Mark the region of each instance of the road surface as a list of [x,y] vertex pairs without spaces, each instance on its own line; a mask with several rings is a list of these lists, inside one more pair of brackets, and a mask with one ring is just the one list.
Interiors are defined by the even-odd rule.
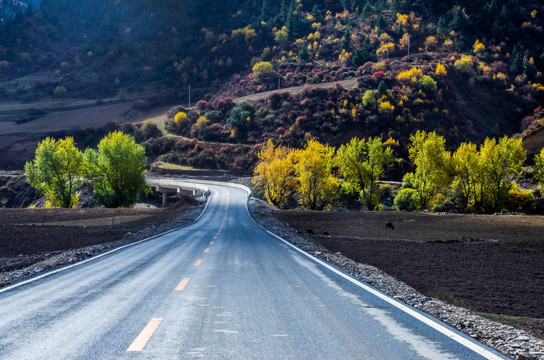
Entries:
[[195,223],[34,281],[0,291],[0,359],[324,359],[463,359],[502,358],[490,350],[424,315],[406,307],[352,279],[334,268],[327,267],[256,225],[249,216],[246,208],[247,193],[238,188],[210,184],[211,196],[207,208]]

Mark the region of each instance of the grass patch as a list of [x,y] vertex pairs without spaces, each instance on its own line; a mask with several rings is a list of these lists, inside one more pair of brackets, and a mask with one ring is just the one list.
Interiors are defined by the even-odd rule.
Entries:
[[460,307],[464,307],[465,305],[464,301],[458,298],[446,290],[438,288],[428,291],[426,295],[430,297],[438,299],[448,303],[452,305]]
[[228,171],[226,170],[222,170],[212,169],[214,170],[207,169],[203,169],[195,168],[190,166],[167,163],[160,161],[159,161],[155,163],[156,167],[162,170],[183,171],[203,171],[210,172],[208,171],[219,172],[223,172],[228,173]]
[[159,169],[166,170],[174,170],[185,171],[189,171],[200,170],[190,166],[180,165],[170,163],[158,162],[157,161],[156,165]]
[[499,321],[520,322],[539,322],[544,321],[544,318],[535,318],[519,316],[515,316],[498,314],[479,312],[476,312],[477,315],[493,320]]

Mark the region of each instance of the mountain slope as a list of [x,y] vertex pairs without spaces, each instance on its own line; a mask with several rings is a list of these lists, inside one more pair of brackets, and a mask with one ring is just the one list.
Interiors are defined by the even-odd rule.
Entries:
[[[299,146],[312,136],[337,146],[353,136],[392,136],[404,143],[415,129],[436,130],[445,136],[452,147],[466,140],[481,142],[486,137],[517,133],[540,121],[539,109],[544,99],[544,58],[543,3],[525,0],[461,1],[343,0],[337,3],[321,0],[297,0],[276,2],[265,0],[230,1],[219,3],[210,0],[195,2],[163,1],[43,0],[39,10],[3,25],[0,37],[0,91],[6,99],[30,101],[52,96],[56,87],[64,87],[69,97],[123,97],[132,93],[154,93],[154,100],[186,102],[190,84],[192,100],[207,100],[188,113],[188,122],[179,126],[170,121],[167,125],[172,132],[203,141],[256,145],[269,137],[291,146]],[[274,95],[268,100],[237,105],[229,99],[277,88],[346,80],[357,80],[358,86],[353,89],[308,90],[296,95]],[[20,76],[49,73],[49,81],[34,80],[31,86],[21,86]],[[252,66],[260,62],[270,62],[273,70],[268,74],[253,73]],[[173,150],[167,146],[159,146],[165,152]]]

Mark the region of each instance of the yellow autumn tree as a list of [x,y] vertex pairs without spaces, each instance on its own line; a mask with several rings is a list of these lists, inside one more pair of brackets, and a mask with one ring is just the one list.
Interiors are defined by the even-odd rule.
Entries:
[[410,50],[410,34],[406,33],[405,32],[399,41],[400,49],[404,51],[405,49],[407,52],[409,56]]
[[426,38],[424,44],[426,51],[431,51],[435,49],[438,43],[436,37],[431,35]]
[[376,53],[378,56],[382,56],[385,55],[388,59],[389,57],[389,55],[394,51],[395,47],[395,46],[393,42],[389,42],[387,43],[382,43],[378,49],[377,49]]
[[447,72],[444,64],[438,63],[437,66],[435,73],[436,75],[441,76],[447,76]]
[[394,107],[389,101],[383,101],[378,104],[378,110],[381,115],[389,115],[393,113],[395,108]]
[[486,47],[485,46],[480,40],[476,39],[475,43],[473,45],[473,52],[478,55],[479,55],[485,52],[486,51]]
[[297,187],[301,203],[305,207],[314,210],[332,206],[338,197],[338,192],[340,185],[340,180],[335,177],[332,173],[332,169],[334,164],[334,148],[323,144],[311,138],[306,144],[304,149],[300,151],[296,167]]
[[408,19],[409,21],[409,15],[397,13],[396,16],[396,24],[399,26],[403,25],[402,26],[405,31],[408,27],[409,25]]
[[262,61],[255,63],[255,64],[252,69],[252,71],[254,75],[259,81],[263,81],[268,80],[274,77],[275,75],[275,71],[272,64],[270,62]]
[[415,67],[411,68],[411,69],[400,72],[397,76],[397,80],[398,80],[402,82],[412,82],[414,83],[418,81],[423,75],[423,73],[421,69]]
[[275,146],[270,138],[261,149],[258,154],[259,161],[254,171],[252,183],[256,188],[264,191],[264,198],[271,204],[276,206],[283,207],[295,191],[296,184],[295,171],[295,165],[296,151],[283,146]]

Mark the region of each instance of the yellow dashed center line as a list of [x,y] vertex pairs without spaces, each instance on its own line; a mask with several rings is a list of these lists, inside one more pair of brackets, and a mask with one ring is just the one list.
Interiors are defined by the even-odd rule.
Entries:
[[194,265],[195,266],[200,266],[203,260],[201,259],[200,259],[196,261]]
[[214,241],[212,241],[211,240],[210,245],[213,245],[214,243]]
[[152,318],[149,322],[132,343],[126,350],[128,352],[138,352],[142,351],[159,326],[163,319],[161,318]]
[[208,253],[210,250],[210,248],[206,248],[204,251],[204,253]]
[[183,291],[184,289],[187,285],[190,280],[190,278],[185,278],[181,280],[181,281],[175,289],[175,291]]

